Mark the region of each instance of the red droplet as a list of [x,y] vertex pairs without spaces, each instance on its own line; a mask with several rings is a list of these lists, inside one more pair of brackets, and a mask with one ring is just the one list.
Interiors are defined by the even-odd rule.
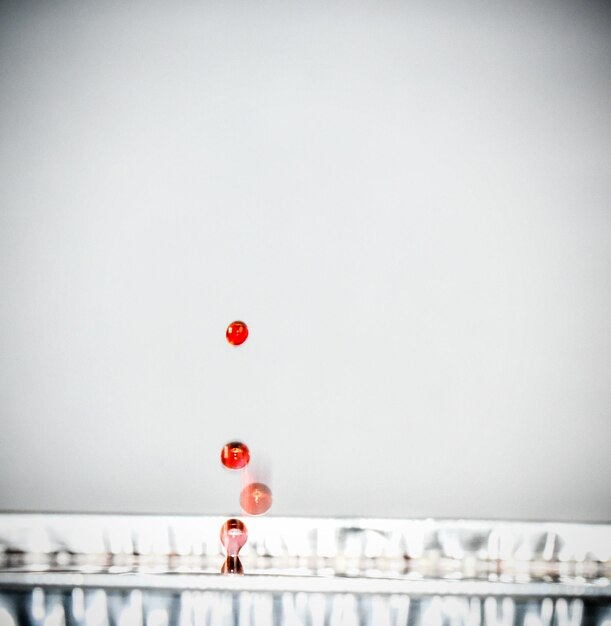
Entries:
[[224,562],[221,569],[221,574],[230,574],[243,575],[244,572],[241,560],[237,557],[228,556]]
[[227,328],[226,332],[226,336],[227,340],[231,345],[238,346],[244,343],[248,337],[249,332],[247,326],[244,322],[240,321],[233,321]]
[[242,442],[235,441],[227,443],[223,448],[221,452],[221,461],[226,468],[233,470],[241,469],[249,463],[250,457],[249,448]]
[[267,512],[270,508],[272,504],[272,494],[270,488],[265,484],[257,482],[253,482],[245,487],[242,491],[240,497],[240,505],[245,512],[250,515],[261,515]]
[[233,557],[237,557],[240,550],[247,541],[248,533],[247,529],[244,523],[237,519],[233,518],[226,521],[221,528],[220,535],[221,542],[227,551],[228,556]]

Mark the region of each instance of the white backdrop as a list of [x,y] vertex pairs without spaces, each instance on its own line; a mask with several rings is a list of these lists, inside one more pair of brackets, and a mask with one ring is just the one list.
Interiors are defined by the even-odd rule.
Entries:
[[[574,2],[315,2],[3,3],[0,21],[0,509],[237,513],[240,478],[222,470],[218,457],[225,440],[243,438],[272,482],[275,514],[611,519],[611,425],[611,21],[605,7]],[[223,334],[232,319],[245,319],[252,335],[242,348],[230,349]]]

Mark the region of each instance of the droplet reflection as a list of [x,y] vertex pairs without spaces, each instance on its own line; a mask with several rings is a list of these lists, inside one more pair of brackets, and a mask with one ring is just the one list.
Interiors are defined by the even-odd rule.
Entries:
[[224,562],[221,568],[221,574],[228,574],[243,575],[244,573],[243,567],[240,559],[236,556],[228,556]]

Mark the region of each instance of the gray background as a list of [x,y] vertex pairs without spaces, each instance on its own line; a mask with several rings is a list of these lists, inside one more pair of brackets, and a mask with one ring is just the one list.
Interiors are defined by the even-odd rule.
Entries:
[[[240,436],[251,446],[257,470],[274,488],[276,514],[611,519],[611,433],[611,20],[605,4],[553,2],[253,2],[3,3],[0,15],[0,412],[0,509],[237,513],[240,477],[223,470],[217,457],[225,440]],[[235,318],[247,320],[252,338],[239,350],[228,347],[223,330]]]

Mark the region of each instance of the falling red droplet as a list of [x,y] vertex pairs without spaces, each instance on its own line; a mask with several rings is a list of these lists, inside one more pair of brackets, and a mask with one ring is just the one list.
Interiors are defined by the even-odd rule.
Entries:
[[238,346],[244,343],[248,337],[249,332],[247,326],[244,322],[240,321],[233,321],[227,328],[226,332],[226,336],[227,340],[231,345]]
[[221,574],[230,574],[243,575],[244,572],[241,560],[237,557],[228,556],[224,562],[221,568]]
[[236,558],[240,550],[247,541],[248,533],[247,529],[243,522],[237,519],[233,518],[226,521],[221,528],[220,535],[221,542],[225,548],[228,556]]
[[249,463],[250,455],[249,448],[242,442],[235,441],[227,443],[223,448],[221,452],[221,461],[226,468],[233,470],[244,468]]
[[240,497],[240,504],[242,509],[249,515],[261,515],[267,512],[270,508],[272,504],[272,494],[270,488],[263,483],[253,482],[245,487],[242,491]]

